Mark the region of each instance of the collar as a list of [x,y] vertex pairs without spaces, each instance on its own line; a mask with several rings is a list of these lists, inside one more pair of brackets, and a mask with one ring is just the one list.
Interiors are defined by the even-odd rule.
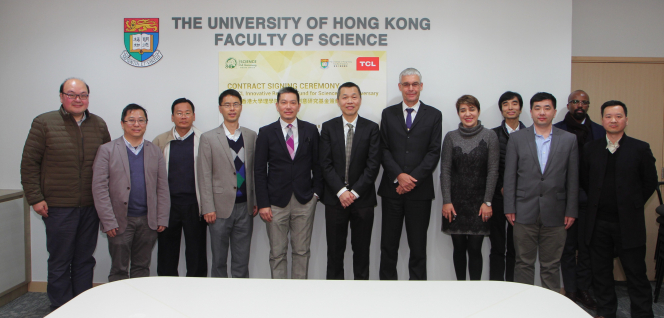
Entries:
[[503,124],[508,134],[510,134],[520,130],[521,123],[519,121],[519,123],[516,128],[517,129],[513,129],[504,121],[503,120]]
[[238,127],[232,135],[225,125],[225,123],[222,123],[222,127],[224,128],[225,135],[230,138],[231,137],[233,137],[234,140],[238,138],[241,134],[241,129],[240,131],[241,126],[238,125]]
[[[78,121],[76,122],[78,126],[81,126],[82,122],[84,122],[87,118],[88,110],[86,109],[83,114],[83,116],[80,121]],[[62,105],[61,104],[60,110],[63,115],[67,116],[71,116],[71,114],[66,111]],[[73,119],[73,116],[72,117]]]
[[[286,129],[289,124],[284,121],[280,118],[279,119],[280,124],[282,128],[282,129]],[[293,128],[296,128],[296,130],[298,126],[297,124],[298,120],[296,118],[292,123]]]
[[348,126],[346,125],[349,123],[355,128],[357,128],[357,123],[359,116],[359,115],[352,121],[354,122],[348,122],[342,115],[341,117],[343,122],[343,126],[344,128]]
[[127,146],[128,147],[132,148],[138,151],[143,147],[145,140],[144,138],[142,139],[140,145],[136,147],[132,146],[130,142],[124,137],[124,134],[122,138]]
[[615,153],[615,152],[620,146],[620,142],[622,139],[622,138],[614,143],[612,143],[609,139],[607,134],[606,138],[607,144],[606,149],[608,149],[611,153]]
[[192,134],[194,133],[193,125],[190,129],[183,137],[180,137],[177,131],[175,125],[173,128],[173,136],[175,140],[183,140],[187,138]]
[[[544,138],[543,135],[538,134],[536,129],[533,124],[533,130],[536,137],[539,137]],[[549,137],[547,139],[551,138],[552,137],[553,127],[551,127],[551,132],[550,130]]]
[[407,108],[411,108],[414,109],[414,112],[417,113],[421,104],[421,103],[418,99],[418,101],[414,106],[410,107],[407,106],[405,102],[406,101],[402,101],[402,110],[405,114]]

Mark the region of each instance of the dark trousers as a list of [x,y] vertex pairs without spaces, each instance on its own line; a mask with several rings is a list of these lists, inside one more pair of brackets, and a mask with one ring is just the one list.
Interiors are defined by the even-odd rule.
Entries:
[[592,280],[592,275],[589,250],[585,240],[586,212],[586,204],[579,205],[578,217],[574,223],[567,231],[567,236],[561,259],[561,268],[562,276],[565,292],[577,292],[577,290],[588,291],[591,286]]
[[[468,269],[470,280],[481,280],[483,261],[481,248],[483,243],[484,235],[451,234],[454,249],[453,258],[457,280],[466,281],[466,265],[468,265]],[[467,253],[468,258],[465,257]]]
[[325,210],[327,249],[327,279],[344,279],[344,258],[348,233],[349,223],[351,231],[351,242],[353,254],[353,271],[355,280],[369,280],[369,258],[370,247],[374,218],[374,206],[359,208],[352,204],[344,209],[341,205],[333,206],[326,205]]
[[109,282],[130,278],[146,277],[150,276],[150,266],[152,254],[152,250],[157,240],[157,231],[150,228],[148,224],[147,216],[139,217],[127,217],[127,226],[124,232],[113,237],[108,238],[109,251],[112,261],[110,273],[108,278]]
[[166,230],[158,234],[158,245],[157,274],[160,276],[179,276],[178,270],[182,232],[184,232],[185,242],[186,277],[207,277],[207,257],[206,242],[207,236],[206,229],[207,223],[199,214],[199,209],[198,204],[184,205],[172,204],[170,210],[169,224]]
[[49,255],[48,261],[47,292],[52,308],[57,308],[81,293],[92,287],[93,272],[96,262],[93,256],[97,243],[99,224],[99,219],[94,206],[86,207],[65,208],[59,207],[49,207],[47,218],[42,217],[46,228],[46,242]]
[[619,256],[626,278],[631,307],[631,317],[635,318],[642,317],[653,317],[652,305],[653,301],[651,286],[647,278],[645,261],[646,249],[645,245],[639,247],[627,249],[622,249],[620,224],[597,220],[594,229],[590,245],[590,250],[593,278],[593,284],[597,305],[597,316],[616,317],[617,303],[613,273],[613,260],[615,255]]
[[427,235],[430,218],[432,200],[417,201],[402,199],[382,198],[381,254],[379,276],[381,280],[398,280],[397,269],[398,252],[402,230],[405,218],[405,224],[408,244],[410,249],[409,266],[409,275],[410,280],[427,280],[426,259]]
[[493,215],[490,219],[490,233],[489,237],[491,244],[490,257],[490,280],[499,281],[514,281],[515,254],[513,235],[513,226],[507,220],[504,213],[503,201],[494,200],[492,203]]

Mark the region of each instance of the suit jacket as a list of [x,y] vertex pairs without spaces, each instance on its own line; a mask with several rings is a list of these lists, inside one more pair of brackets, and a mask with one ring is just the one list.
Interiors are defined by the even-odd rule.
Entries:
[[[237,178],[234,160],[223,125],[201,135],[198,158],[198,176],[197,180],[200,191],[201,201],[201,214],[216,212],[217,218],[227,219],[231,215],[235,202],[237,190]],[[243,139],[245,151],[245,161],[247,208],[248,214],[253,214],[253,206],[255,206],[254,179],[254,154],[256,138],[256,133],[248,128],[240,127],[241,135]]]
[[564,217],[571,217],[576,218],[578,214],[578,197],[579,179],[578,148],[576,136],[563,130],[553,127],[550,149],[545,170],[541,171],[535,139],[534,125],[527,128],[511,134],[507,147],[504,178],[504,214],[516,213],[516,222],[523,224],[534,224],[540,215],[542,224],[549,227],[564,226]]
[[[620,141],[619,146],[620,151],[616,153],[616,169],[615,174],[616,196],[623,248],[632,248],[644,245],[646,241],[646,232],[644,210],[644,205],[656,189],[658,182],[655,160],[648,143],[624,135]],[[588,201],[586,229],[586,241],[590,243],[598,211],[598,207],[608,159],[607,142],[605,137],[586,144],[584,148],[584,160],[582,169],[581,180],[582,185],[588,194]]]
[[256,143],[254,170],[255,187],[258,209],[272,206],[285,207],[289,202],[293,193],[300,204],[308,203],[315,193],[322,199],[324,191],[323,179],[319,159],[319,134],[316,126],[308,122],[297,119],[298,133],[299,142],[294,159],[291,159],[279,120],[273,123],[260,128]]
[[[435,196],[433,181],[433,172],[437,167],[440,157],[442,134],[442,113],[437,109],[421,102],[420,107],[411,126],[411,131],[407,131],[402,103],[397,104],[384,109],[382,113],[380,130],[382,163],[384,170],[378,192],[379,196],[391,198],[403,198],[413,200],[432,200]],[[393,181],[402,173],[407,173],[417,180],[415,189],[400,196],[396,191],[398,184]]]
[[[99,216],[101,232],[106,232],[115,228],[119,228],[118,234],[124,233],[127,225],[127,219],[128,203],[131,185],[127,148],[124,139],[120,137],[99,147],[93,166],[93,173],[92,190],[96,209]],[[145,182],[148,209],[147,214],[148,224],[151,229],[155,230],[160,226],[169,226],[170,196],[165,160],[160,148],[145,139],[143,147]]]
[[[374,122],[358,116],[352,142],[349,170],[349,184],[347,188],[356,192],[360,196],[352,204],[357,207],[372,207],[377,205],[375,183],[380,166],[380,139],[379,126]],[[343,118],[340,116],[323,123],[320,140],[320,160],[325,181],[324,204],[333,206],[341,204],[336,194],[345,186],[346,149]]]

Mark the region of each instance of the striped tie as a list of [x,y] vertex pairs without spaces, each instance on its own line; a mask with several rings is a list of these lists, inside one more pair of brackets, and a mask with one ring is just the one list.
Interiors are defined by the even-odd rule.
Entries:
[[346,158],[345,169],[345,184],[348,185],[349,183],[349,169],[352,143],[354,134],[353,130],[353,126],[350,122],[347,125],[349,129],[347,135],[345,151]]
[[287,128],[288,128],[287,134],[286,137],[286,142],[287,146],[291,159],[294,159],[295,153],[294,139],[293,137],[292,124],[288,124]]

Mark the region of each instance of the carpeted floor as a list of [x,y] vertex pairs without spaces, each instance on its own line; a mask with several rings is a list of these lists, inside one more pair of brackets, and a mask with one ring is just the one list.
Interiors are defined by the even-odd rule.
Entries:
[[[0,308],[0,318],[40,318],[46,316],[51,312],[50,307],[50,303],[46,293],[29,292]],[[616,288],[618,297],[618,308],[617,317],[622,318],[630,318],[629,305],[629,299],[627,291],[627,287],[623,284],[618,284]],[[654,317],[664,317],[664,295],[660,295],[659,303],[653,303]],[[595,315],[594,311],[585,309],[591,315]],[[653,289],[654,291],[654,282],[653,284]]]

